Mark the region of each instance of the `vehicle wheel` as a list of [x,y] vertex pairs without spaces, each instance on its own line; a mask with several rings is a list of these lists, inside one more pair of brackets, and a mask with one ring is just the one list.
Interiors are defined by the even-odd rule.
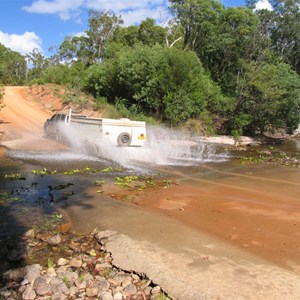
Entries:
[[132,139],[131,135],[128,133],[126,132],[121,133],[118,137],[117,142],[119,146],[130,146]]

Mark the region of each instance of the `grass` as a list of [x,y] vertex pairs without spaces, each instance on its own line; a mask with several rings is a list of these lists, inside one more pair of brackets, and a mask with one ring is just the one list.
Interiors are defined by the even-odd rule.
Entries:
[[52,258],[48,258],[48,260],[47,264],[48,268],[50,268],[54,267],[55,263],[54,265],[54,262]]

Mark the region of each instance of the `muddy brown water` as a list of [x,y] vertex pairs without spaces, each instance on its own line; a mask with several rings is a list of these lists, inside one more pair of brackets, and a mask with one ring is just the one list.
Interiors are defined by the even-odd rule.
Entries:
[[[39,152],[7,149],[1,148],[0,159],[1,241],[12,235],[19,235],[32,227],[47,227],[56,222],[60,214],[59,208],[69,215],[74,229],[85,234],[98,225],[107,230],[110,226],[119,231],[130,232],[130,222],[120,220],[122,213],[113,214],[122,206],[120,199],[130,200],[129,205],[144,209],[156,214],[161,214],[197,230],[205,232],[243,249],[295,272],[300,273],[300,168],[275,164],[243,162],[234,158],[236,153],[226,161],[210,162],[199,162],[195,165],[183,166],[176,165],[152,166],[141,165],[135,168],[130,167],[111,172],[99,172],[109,167],[118,168],[117,164],[91,156],[66,151],[50,152]],[[140,192],[127,192],[113,185],[114,177],[133,174],[149,176],[169,180],[175,183]],[[296,140],[272,147],[299,158],[300,142]],[[104,196],[99,193],[99,187],[94,184],[95,181],[107,181],[110,192]],[[65,175],[61,172],[89,167],[99,171]],[[34,174],[33,170],[46,170],[56,170],[58,174]],[[19,180],[4,178],[13,174],[20,174],[24,177]],[[123,211],[124,219],[131,218]],[[101,206],[101,198],[106,203]],[[241,154],[247,156],[247,151]]]

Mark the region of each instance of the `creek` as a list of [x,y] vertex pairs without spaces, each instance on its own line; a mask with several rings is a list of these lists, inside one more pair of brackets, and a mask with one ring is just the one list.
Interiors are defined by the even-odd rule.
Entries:
[[[158,212],[189,226],[216,236],[265,258],[269,257],[277,263],[293,270],[300,269],[300,245],[297,238],[300,234],[300,204],[299,197],[300,193],[299,140],[291,140],[279,145],[250,148],[245,151],[219,150],[211,145],[205,147],[201,144],[186,151],[174,146],[166,147],[166,143],[146,148],[145,154],[140,154],[138,149],[120,149],[119,153],[110,153],[102,158],[70,150],[58,151],[26,151],[1,148],[0,157],[0,208],[1,224],[0,237],[2,241],[14,235],[21,235],[32,227],[49,228],[64,221],[58,208],[63,208],[63,212],[69,217],[73,227],[80,232],[87,232],[97,226],[107,229],[111,228],[129,234],[133,230],[130,221],[134,214],[138,220],[136,212],[125,213],[132,209],[111,198],[122,199],[143,206],[153,212]],[[133,175],[161,180],[173,180],[177,184],[173,187],[164,187],[124,196],[124,192],[115,190],[114,178]],[[281,238],[286,247],[278,247],[270,254],[270,249],[276,246],[277,238]],[[280,251],[289,256],[289,263],[278,254]],[[102,186],[104,182],[108,192],[103,195]],[[282,238],[292,229],[293,233],[287,238]],[[158,149],[167,149],[162,152]],[[119,212],[121,205],[123,210]]]

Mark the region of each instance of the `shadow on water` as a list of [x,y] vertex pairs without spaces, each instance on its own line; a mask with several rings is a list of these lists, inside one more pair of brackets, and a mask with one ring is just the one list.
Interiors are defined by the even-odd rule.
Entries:
[[[58,152],[50,152],[46,153],[10,150],[0,147],[0,281],[4,283],[3,275],[7,271],[33,262],[27,257],[25,235],[31,228],[56,233],[57,227],[69,221],[61,216],[60,207],[67,205],[77,206],[82,210],[90,210],[94,208],[90,201],[91,196],[84,192],[88,187],[95,186],[95,182],[106,180],[112,180],[116,176],[128,174],[131,170],[119,169],[110,161],[105,161],[92,157],[74,153]],[[77,200],[72,201],[73,197]]]
[[[26,250],[27,244],[25,240],[25,233],[32,229],[41,229],[45,231],[57,232],[55,229],[65,221],[59,211],[59,207],[63,202],[75,194],[83,192],[88,182],[91,182],[93,176],[96,178],[96,174],[89,176],[77,176],[58,174],[60,170],[66,170],[74,168],[74,162],[63,163],[58,160],[54,163],[50,162],[16,160],[7,157],[7,149],[0,147],[0,280],[1,284],[5,283],[3,274],[8,270],[26,265],[29,259],[26,255]],[[83,196],[76,204],[81,205],[83,209],[92,209],[91,205],[86,204],[87,196]],[[59,171],[54,174],[48,174],[46,170],[55,170]],[[78,163],[75,168],[79,168]]]

